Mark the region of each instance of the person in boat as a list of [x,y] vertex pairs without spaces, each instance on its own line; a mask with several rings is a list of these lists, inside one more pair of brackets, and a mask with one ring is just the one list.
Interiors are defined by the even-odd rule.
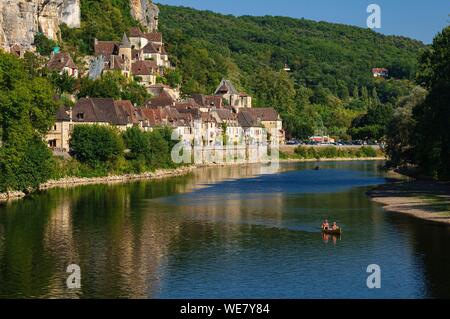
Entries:
[[322,229],[325,230],[329,230],[330,228],[328,221],[329,220],[325,220],[322,225]]
[[338,227],[336,222],[333,222],[332,229],[333,230],[337,230],[340,228]]

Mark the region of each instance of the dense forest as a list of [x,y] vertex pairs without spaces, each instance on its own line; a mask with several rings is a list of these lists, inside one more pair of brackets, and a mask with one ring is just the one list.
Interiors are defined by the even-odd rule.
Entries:
[[[414,85],[410,80],[414,79],[417,67],[417,60],[421,51],[426,48],[423,43],[403,37],[385,36],[367,29],[344,25],[283,17],[254,17],[248,16],[236,17],[182,7],[160,5],[160,30],[163,34],[172,62],[177,69],[175,77],[181,79],[181,90],[186,95],[197,93],[211,94],[223,77],[232,80],[239,89],[253,95],[255,106],[273,106],[282,114],[288,135],[303,138],[315,133],[327,134],[346,139],[380,139],[385,133],[384,128],[399,98],[408,94]],[[81,0],[82,25],[80,29],[69,29],[63,26],[61,35],[66,49],[82,54],[92,53],[93,38],[107,40],[120,40],[122,34],[138,23],[132,19],[128,1],[112,0],[99,1]],[[390,70],[390,79],[373,79],[371,71],[372,67],[384,67]],[[290,72],[283,71],[285,65],[289,66]]]

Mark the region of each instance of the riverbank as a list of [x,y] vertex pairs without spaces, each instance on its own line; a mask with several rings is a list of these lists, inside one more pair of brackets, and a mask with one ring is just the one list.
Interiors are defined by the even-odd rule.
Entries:
[[[111,175],[109,176],[84,178],[80,177],[67,177],[56,180],[50,180],[40,186],[38,190],[46,190],[54,188],[63,188],[80,186],[84,185],[99,184],[122,183],[139,180],[144,180],[159,179],[185,175],[198,168],[206,167],[238,165],[256,165],[259,163],[226,163],[220,164],[212,163],[210,164],[195,165],[185,166],[173,169],[160,169],[153,172],[148,172],[140,174]],[[344,161],[366,161],[385,160],[385,157],[368,157],[364,158],[334,158],[312,159],[302,159],[296,158],[282,159],[278,160],[282,163],[285,162],[321,162]],[[15,191],[14,192],[0,193],[0,203],[23,198],[28,195],[25,192]]]
[[308,159],[292,158],[280,159],[280,162],[332,162],[337,161],[341,162],[346,161],[382,161],[386,160],[386,157],[380,157],[382,156],[378,157],[371,157],[351,158],[326,158],[312,159]]
[[414,180],[416,181],[398,182],[379,186],[368,193],[372,200],[383,205],[385,210],[392,212],[400,213],[429,221],[450,225],[450,183],[428,181],[424,181]]

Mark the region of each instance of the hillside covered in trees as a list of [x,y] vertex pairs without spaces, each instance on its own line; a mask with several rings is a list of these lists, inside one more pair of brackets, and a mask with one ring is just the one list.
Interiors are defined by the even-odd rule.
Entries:
[[[248,16],[236,17],[182,7],[160,5],[160,28],[172,60],[181,78],[181,90],[186,95],[194,93],[212,93],[223,77],[232,80],[238,88],[253,95],[256,106],[273,106],[282,114],[289,136],[304,137],[315,133],[332,135],[340,138],[380,139],[385,133],[384,129],[400,97],[407,95],[413,87],[411,80],[415,78],[418,58],[425,45],[421,42],[402,37],[385,36],[367,29],[344,25],[283,17],[256,17]],[[124,32],[137,23],[130,17],[128,1],[108,0],[103,1],[81,0],[82,26],[78,31],[62,27],[62,36],[65,46],[86,54],[91,52],[94,37],[104,40],[119,40]],[[382,67],[390,69],[390,79],[374,79],[371,72],[373,67]],[[286,64],[290,67],[290,72],[283,71]]]

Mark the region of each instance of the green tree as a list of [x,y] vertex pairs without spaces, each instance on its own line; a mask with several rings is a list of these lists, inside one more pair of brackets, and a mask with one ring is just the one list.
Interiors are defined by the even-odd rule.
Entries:
[[413,118],[413,110],[424,102],[427,92],[426,90],[420,87],[416,87],[409,96],[402,98],[399,102],[394,112],[393,117],[387,128],[386,153],[389,158],[389,165],[392,167],[397,167],[415,163],[414,147],[413,149],[415,134],[414,132],[416,124]]
[[124,150],[124,143],[118,131],[113,127],[94,125],[80,125],[75,126],[70,141],[70,147],[71,153],[76,159],[93,167],[106,164],[114,164],[117,160],[123,156]]
[[419,83],[425,86],[430,91],[424,102],[413,109],[413,117],[417,124],[415,128],[416,133],[414,137],[415,152],[417,163],[424,173],[434,178],[441,179],[450,179],[450,79],[450,25],[436,36],[430,49],[424,53],[420,60],[418,79]]
[[57,93],[61,94],[66,93],[71,94],[75,92],[77,85],[77,80],[71,76],[66,72],[62,72],[64,73],[60,74],[57,72],[51,72],[48,74],[48,78],[50,81],[54,86],[57,92]]
[[34,43],[36,47],[36,51],[42,55],[44,56],[48,56],[52,53],[53,49],[54,48],[58,46],[57,42],[53,40],[49,39],[42,33],[36,33],[34,37]]
[[11,190],[26,190],[34,187],[48,178],[52,172],[51,156],[42,140],[55,120],[55,115],[58,105],[54,98],[54,89],[47,79],[41,77],[37,74],[29,74],[27,62],[11,55],[0,52],[0,165],[0,191]]

